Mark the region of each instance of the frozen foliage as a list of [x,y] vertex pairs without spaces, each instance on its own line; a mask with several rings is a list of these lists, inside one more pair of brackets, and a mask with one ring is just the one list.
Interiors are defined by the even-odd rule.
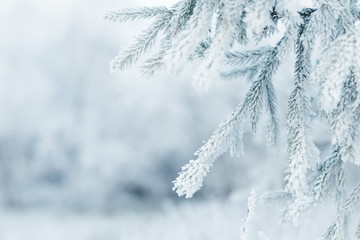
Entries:
[[243,240],[247,240],[248,238],[248,228],[249,222],[253,216],[255,211],[256,199],[257,201],[257,195],[255,190],[252,190],[248,199],[248,207],[247,214],[244,220],[244,225],[241,232],[240,239]]
[[357,205],[360,198],[360,185],[355,188],[355,189],[344,202],[340,207],[339,210],[338,215],[335,221],[329,228],[323,236],[324,239],[335,240],[342,240],[349,239],[349,236],[347,236],[346,227],[347,227],[348,217],[354,210]]
[[168,9],[164,7],[145,7],[143,8],[135,9],[115,10],[110,10],[106,12],[105,12],[103,16],[105,20],[113,22],[118,22],[122,23],[128,21],[132,21],[138,19],[143,19],[155,17],[161,15],[165,15],[169,13]]
[[[136,43],[113,60],[111,64],[112,70],[121,70],[137,60],[148,49],[154,45],[157,33],[163,31],[159,53],[145,62],[147,72],[152,73],[161,67],[178,73],[188,61],[200,61],[198,69],[194,77],[194,87],[199,90],[207,90],[215,79],[228,79],[245,78],[251,81],[250,87],[242,102],[235,110],[214,132],[208,141],[195,153],[197,157],[184,166],[174,182],[174,189],[180,196],[191,197],[203,186],[203,180],[216,160],[224,153],[228,151],[234,156],[241,156],[243,152],[242,133],[242,126],[247,117],[250,121],[252,132],[256,132],[263,112],[267,113],[267,139],[268,147],[279,149],[280,125],[277,99],[273,79],[280,65],[290,57],[290,53],[294,50],[295,60],[293,86],[289,91],[287,118],[287,142],[288,162],[283,193],[273,194],[267,198],[274,202],[287,202],[287,207],[283,214],[284,219],[299,221],[305,210],[318,206],[326,199],[334,199],[339,209],[338,218],[325,235],[325,239],[346,239],[345,226],[358,198],[358,188],[346,198],[345,169],[346,164],[360,164],[355,154],[357,147],[360,112],[360,82],[360,30],[358,0],[316,0],[311,8],[302,7],[297,1],[273,0],[239,0],[182,0],[167,11],[161,8],[115,11],[105,14],[105,20],[118,21],[155,17],[154,23],[137,39]],[[332,135],[330,156],[320,160],[320,152],[312,140],[311,131],[312,118],[318,117],[327,125]],[[264,43],[267,38],[275,40],[277,35],[281,35],[280,39],[272,46],[268,46]],[[248,42],[256,43],[255,49],[243,47]],[[314,49],[321,53],[316,56]]]
[[[303,11],[304,23],[300,24],[297,38],[295,43],[296,59],[295,67],[294,88],[290,95],[289,99],[288,122],[288,148],[289,162],[286,188],[298,199],[296,196],[302,195],[307,190],[306,177],[306,173],[312,162],[312,163],[317,162],[318,156],[315,146],[311,139],[311,137],[308,133],[308,127],[311,115],[311,109],[309,97],[306,93],[306,87],[310,83],[311,59],[312,44],[314,33],[310,33],[306,31],[310,15],[314,10]],[[310,36],[306,36],[306,34],[310,34]]]

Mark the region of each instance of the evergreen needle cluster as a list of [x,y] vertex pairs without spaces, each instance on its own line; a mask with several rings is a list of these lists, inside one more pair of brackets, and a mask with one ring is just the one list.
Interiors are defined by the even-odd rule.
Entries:
[[[267,117],[267,142],[269,147],[278,148],[280,131],[277,97],[272,78],[292,51],[296,56],[294,69],[293,86],[289,93],[287,119],[287,143],[288,161],[284,190],[263,197],[272,202],[286,202],[286,208],[283,214],[283,218],[298,221],[306,210],[317,206],[326,199],[334,199],[338,205],[338,216],[323,236],[324,239],[348,239],[347,225],[360,197],[359,185],[349,196],[345,190],[346,164],[360,165],[360,159],[354,154],[357,149],[360,123],[360,13],[358,0],[315,0],[311,8],[304,8],[295,0],[181,0],[170,8],[158,7],[106,11],[104,19],[113,22],[121,22],[154,18],[153,22],[137,39],[133,45],[118,54],[110,64],[112,71],[122,70],[139,60],[142,55],[159,42],[160,50],[140,65],[144,73],[151,74],[160,69],[166,69],[177,72],[181,71],[185,63],[199,58],[201,62],[194,76],[193,86],[199,90],[207,90],[216,79],[226,79],[247,78],[252,83],[243,100],[230,116],[216,129],[208,141],[195,153],[197,157],[184,166],[174,182],[174,189],[179,195],[189,198],[202,187],[203,181],[216,159],[229,150],[234,157],[243,155],[242,123],[249,118],[253,132],[257,132],[259,120],[264,112]],[[331,151],[328,157],[320,159],[320,152],[315,145],[310,134],[312,119],[316,116],[322,116],[322,121],[328,123],[332,134]],[[264,46],[263,39],[272,37],[280,25],[285,27],[280,40],[272,46]],[[258,48],[240,51],[249,40],[257,43]],[[319,89],[318,94],[313,94],[309,90],[315,87]],[[360,240],[360,225],[354,235]],[[315,48],[320,52],[319,56],[312,56]],[[312,104],[311,99],[317,101],[319,105]],[[312,61],[312,57],[317,57],[316,61]]]

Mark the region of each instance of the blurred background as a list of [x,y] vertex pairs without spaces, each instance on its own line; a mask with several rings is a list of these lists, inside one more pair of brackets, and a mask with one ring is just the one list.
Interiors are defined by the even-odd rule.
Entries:
[[[227,153],[218,160],[204,183],[204,187],[191,199],[180,198],[171,190],[173,181],[183,165],[193,158],[193,154],[241,101],[249,84],[242,79],[231,82],[217,82],[208,93],[197,93],[191,86],[193,68],[190,63],[179,77],[161,71],[150,78],[142,77],[136,66],[120,73],[110,74],[108,63],[119,51],[129,45],[147,25],[149,21],[137,21],[125,24],[109,23],[102,20],[101,15],[104,10],[159,5],[171,6],[176,1],[114,0],[56,0],[52,1],[30,0],[1,0],[0,8],[0,240],[58,240],[179,239],[239,239],[243,220],[247,210],[247,197],[253,188],[259,193],[281,188],[286,164],[285,148],[276,153],[267,150],[262,129],[255,136],[246,129],[244,137],[246,155],[240,158],[230,158]],[[296,229],[292,224],[283,224],[278,221],[279,213],[275,208],[258,205],[254,224],[249,228],[253,239],[310,239],[304,236],[318,236],[333,218],[329,218],[315,227],[305,223]],[[280,70],[281,74],[275,83],[279,90],[279,99],[286,99],[291,80],[293,57]],[[324,139],[319,138],[317,144],[326,146],[326,134]],[[286,109],[286,100],[281,103],[281,108]],[[282,121],[286,117],[282,110]]]

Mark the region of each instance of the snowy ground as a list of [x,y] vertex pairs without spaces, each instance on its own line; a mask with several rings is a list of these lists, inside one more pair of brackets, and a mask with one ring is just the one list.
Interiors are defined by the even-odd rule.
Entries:
[[[178,206],[169,204],[161,209],[138,213],[132,212],[107,215],[97,214],[85,214],[63,213],[51,211],[2,211],[0,217],[0,240],[6,240],[108,240],[142,240],[147,239],[170,240],[233,240],[240,239],[240,233],[242,226],[242,219],[245,215],[247,203],[223,202],[213,201],[215,202],[185,204]],[[327,214],[327,219],[324,219],[324,214],[308,216],[314,221],[305,221],[296,228],[291,223],[285,224],[280,223],[278,212],[272,208],[259,205],[255,211],[255,216],[249,225],[249,239],[267,240],[271,239],[278,240],[316,239],[324,230],[333,218],[333,214]],[[324,207],[323,213],[327,211]]]

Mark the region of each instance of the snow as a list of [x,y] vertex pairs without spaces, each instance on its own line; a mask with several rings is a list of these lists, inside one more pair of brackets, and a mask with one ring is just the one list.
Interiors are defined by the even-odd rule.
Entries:
[[[169,203],[158,209],[142,211],[128,211],[104,214],[87,212],[81,213],[53,210],[0,210],[0,240],[7,240],[110,240],[188,240],[239,240],[242,232],[243,220],[247,216],[246,197],[241,201],[230,202],[226,201],[210,201],[185,203],[178,205]],[[278,209],[257,203],[253,208],[255,213],[247,224],[249,239],[263,239],[259,235],[274,240],[293,240],[316,239],[335,216],[335,209],[328,206],[323,207],[319,210],[306,216],[304,223],[296,227],[289,223],[282,223],[278,220],[279,214]]]

